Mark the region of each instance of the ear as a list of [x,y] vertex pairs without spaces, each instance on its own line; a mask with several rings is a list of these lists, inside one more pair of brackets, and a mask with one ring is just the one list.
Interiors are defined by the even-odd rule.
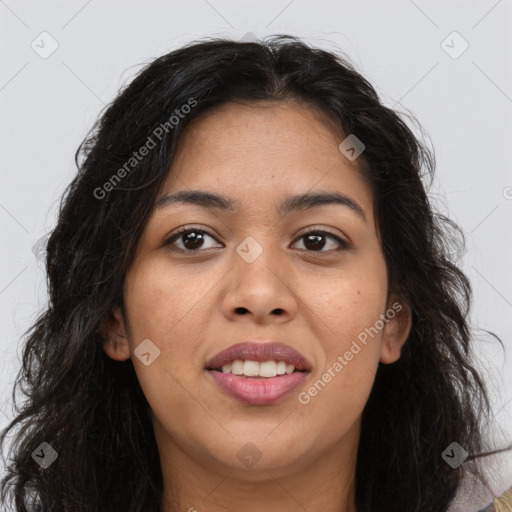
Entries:
[[120,306],[115,309],[102,327],[101,332],[103,339],[103,348],[107,355],[111,358],[118,361],[125,361],[131,357],[131,352],[128,342],[127,331],[124,318],[124,315]]
[[412,316],[410,308],[404,301],[393,293],[390,293],[385,315],[387,320],[384,320],[385,324],[383,330],[380,357],[380,363],[389,364],[396,362],[400,358],[401,350],[409,335],[412,325]]

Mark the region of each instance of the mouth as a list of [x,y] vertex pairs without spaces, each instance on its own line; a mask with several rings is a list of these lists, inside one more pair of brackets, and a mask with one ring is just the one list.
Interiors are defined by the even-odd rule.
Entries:
[[205,369],[220,391],[241,402],[253,405],[267,405],[279,402],[291,394],[294,389],[303,383],[313,368],[306,358],[290,347],[280,343],[263,343],[245,342],[230,347],[217,355],[207,363]]

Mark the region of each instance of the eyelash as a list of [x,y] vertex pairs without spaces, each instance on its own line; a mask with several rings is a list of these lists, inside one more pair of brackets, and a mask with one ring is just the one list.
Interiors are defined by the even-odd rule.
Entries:
[[[314,234],[321,235],[327,235],[335,240],[340,246],[339,248],[326,251],[322,250],[314,251],[313,250],[301,249],[312,253],[328,253],[342,251],[349,249],[350,245],[338,236],[324,229],[316,229],[314,226],[312,229],[300,235],[296,240],[300,240],[308,235]],[[170,246],[181,236],[192,232],[206,234],[216,240],[216,236],[207,230],[189,225],[179,228],[168,236],[164,242],[164,246]],[[194,253],[201,252],[202,249],[193,250],[187,249],[183,249],[175,247],[173,250],[184,253]]]

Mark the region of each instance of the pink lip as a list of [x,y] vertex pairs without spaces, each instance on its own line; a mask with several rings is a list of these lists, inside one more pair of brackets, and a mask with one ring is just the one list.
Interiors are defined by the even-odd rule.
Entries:
[[295,372],[291,374],[280,375],[272,378],[252,377],[245,377],[236,375],[229,373],[225,373],[214,370],[207,371],[224,392],[230,396],[242,402],[253,405],[267,405],[278,402],[287,396],[307,378],[309,372]]
[[224,364],[231,363],[237,359],[261,362],[269,360],[283,361],[287,364],[294,365],[297,370],[304,371],[302,370],[311,371],[311,365],[305,357],[292,348],[284,344],[275,342],[264,343],[247,341],[233,345],[224,350],[219,353],[206,363],[206,369],[214,369],[221,368]]
[[[216,355],[206,363],[206,369],[213,379],[226,394],[242,402],[253,405],[266,405],[278,402],[287,396],[307,378],[312,368],[308,360],[294,349],[282,343],[270,342],[265,343],[248,341],[230,346]],[[294,365],[297,371],[291,374],[278,375],[270,378],[260,377],[247,377],[216,371],[224,365],[230,363],[238,359],[261,362],[270,360],[283,361],[289,365]]]

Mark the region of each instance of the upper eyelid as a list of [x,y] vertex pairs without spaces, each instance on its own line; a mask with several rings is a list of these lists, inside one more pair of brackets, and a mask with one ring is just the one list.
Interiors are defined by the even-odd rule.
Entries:
[[[337,242],[349,247],[351,243],[346,236],[334,233],[329,228],[319,225],[313,225],[304,228],[296,235],[293,241],[294,242],[307,235],[313,232],[320,232],[335,239],[338,238]],[[213,238],[220,243],[216,235],[212,233],[209,229],[192,224],[190,225],[185,225],[178,228],[172,233],[165,238],[164,243],[166,245],[173,243],[179,236],[195,230],[204,233]],[[189,251],[193,253],[198,251]]]
[[[183,234],[189,231],[195,230],[203,232],[213,237],[219,236],[210,231],[209,228],[205,228],[197,225],[192,224],[190,225],[186,225],[176,228],[172,233],[165,237],[168,240],[178,235]],[[330,235],[335,236],[341,237],[345,235],[340,235],[331,231],[330,228],[320,225],[313,225],[301,229],[299,233],[295,237],[300,237],[315,231],[323,232]]]

